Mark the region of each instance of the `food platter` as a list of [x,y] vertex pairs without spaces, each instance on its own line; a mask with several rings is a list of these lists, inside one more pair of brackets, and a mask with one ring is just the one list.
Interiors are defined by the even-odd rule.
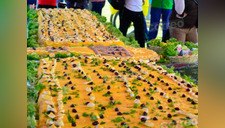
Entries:
[[[61,9],[39,9],[35,12],[32,12],[33,17],[29,26],[29,41],[27,49],[27,56],[28,62],[27,66],[28,92],[28,121],[29,127],[46,128],[71,128],[73,127],[84,128],[177,128],[190,127],[197,128],[198,120],[198,86],[194,83],[184,79],[176,73],[163,66],[158,65],[155,61],[160,60],[160,56],[154,51],[143,48],[136,48],[136,44],[131,42],[125,37],[121,37],[120,33],[109,25],[110,24],[102,20],[103,18],[87,10]],[[32,44],[31,40],[36,41]]]

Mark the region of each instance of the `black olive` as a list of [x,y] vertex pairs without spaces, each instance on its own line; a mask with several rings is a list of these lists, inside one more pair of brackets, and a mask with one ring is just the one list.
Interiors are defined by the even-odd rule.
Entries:
[[74,113],[77,113],[77,110],[76,109],[72,109],[73,114]]
[[172,118],[172,115],[170,114],[167,115],[168,118]]
[[189,92],[190,90],[191,89],[187,88],[186,91]]
[[79,119],[79,115],[76,115],[75,118],[78,119]]
[[157,80],[160,81],[160,78],[158,76]]
[[111,94],[111,92],[109,91],[107,91],[107,94]]
[[154,90],[157,90],[157,87],[155,87]]
[[164,83],[164,80],[161,80],[161,83]]
[[120,112],[118,112],[117,115],[124,115]]
[[71,90],[74,90],[76,88],[73,86],[72,85]]
[[172,99],[168,99],[169,104],[171,101],[172,103]]
[[64,69],[65,70],[67,70],[68,69],[66,65]]
[[187,101],[191,101],[191,100],[188,96]]
[[173,90],[173,94],[176,94],[178,92],[174,91]]
[[141,104],[141,106],[142,108],[146,106],[145,104]]
[[67,84],[63,85],[66,87],[69,85]]
[[103,83],[106,83],[105,79],[104,81],[103,79]]
[[87,76],[83,76],[84,79],[87,79]]
[[136,96],[136,99],[140,99],[141,97],[140,96]]
[[175,109],[175,110],[179,111],[180,110],[177,106]]
[[174,120],[172,120],[172,124],[175,125],[177,125],[177,122]]
[[76,125],[75,121],[74,123],[73,121],[72,126],[75,127]]
[[72,99],[71,96],[68,96],[68,100],[71,100]]
[[93,85],[94,83],[93,82],[89,82],[88,85]]
[[55,112],[53,111],[47,111],[47,115],[48,114],[52,113],[55,114]]
[[93,70],[94,74],[96,71],[97,70]]
[[107,89],[111,89],[111,86],[109,85],[108,84]]
[[163,96],[164,94],[165,93],[161,92],[160,95]]
[[143,115],[146,116],[147,116],[148,113],[147,112],[143,112]]
[[169,86],[169,83],[166,83],[166,86]]
[[162,110],[164,108],[161,106],[159,106],[158,109]]
[[102,115],[100,115],[100,118],[103,119],[105,117]]
[[184,93],[182,96],[182,97],[186,97]]
[[85,105],[89,104],[89,102],[85,102]]
[[144,87],[143,91],[146,92],[146,89]]
[[86,58],[85,61],[86,64],[88,62]]
[[110,100],[113,100],[115,98],[111,97],[110,96]]
[[196,92],[195,95],[198,95],[198,92]]
[[73,64],[74,69],[77,65],[75,64]]
[[68,84],[72,84],[72,80],[71,82],[70,80]]
[[101,107],[101,110],[106,110],[106,108],[105,107]]
[[71,104],[70,107],[75,107],[75,105],[73,104]]
[[145,118],[141,118],[141,120],[142,122],[146,122],[147,119]]
[[70,77],[67,77],[68,80],[70,80]]
[[64,76],[67,76],[67,74],[64,74]]
[[97,76],[100,76],[99,72],[98,74],[97,72]]
[[154,100],[154,97],[150,97],[151,100]]
[[185,83],[185,81],[181,81],[181,83]]
[[126,125],[126,123],[125,122],[121,122],[121,125]]
[[192,88],[192,85],[191,84],[187,84],[187,87]]
[[157,117],[153,117],[153,120],[158,120]]
[[172,90],[171,86],[170,88],[169,86],[168,90]]
[[100,123],[97,121],[95,121],[91,124],[94,125],[98,125]]
[[116,106],[115,111],[119,111],[119,110]]
[[192,104],[194,105],[198,104],[194,101],[192,101]]

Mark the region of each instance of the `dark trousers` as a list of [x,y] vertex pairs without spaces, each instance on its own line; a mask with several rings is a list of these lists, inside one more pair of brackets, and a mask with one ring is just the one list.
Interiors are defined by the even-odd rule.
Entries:
[[94,11],[100,14],[101,16],[102,12],[102,8],[104,7],[105,3],[105,1],[101,1],[103,2],[92,2],[92,11]]
[[169,27],[169,18],[171,14],[172,10],[171,9],[167,9],[157,8],[152,7],[151,10],[151,22],[148,36],[149,38],[149,40],[155,39],[157,37],[158,29],[160,21],[161,16],[162,14],[163,28],[163,39],[164,37],[164,36]]
[[127,35],[127,31],[129,27],[131,24],[131,22],[133,22],[135,31],[135,38],[138,42],[140,45],[140,47],[145,47],[145,24],[143,12],[134,12],[129,10],[125,8],[124,8],[121,15],[120,30],[123,34],[125,36]]
[[53,8],[57,8],[57,6],[47,5],[38,5],[38,8],[47,8],[45,9]]

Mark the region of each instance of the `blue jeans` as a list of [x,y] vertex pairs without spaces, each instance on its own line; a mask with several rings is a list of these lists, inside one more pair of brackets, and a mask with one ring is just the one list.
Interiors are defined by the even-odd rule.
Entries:
[[101,16],[102,12],[102,8],[104,7],[105,3],[105,1],[101,1],[103,2],[92,2],[92,11],[94,11],[100,14]]
[[171,14],[172,10],[171,9],[167,9],[157,8],[152,7],[151,10],[151,22],[149,32],[148,34],[149,40],[155,39],[157,37],[158,29],[160,21],[161,16],[162,14],[163,28],[163,37],[169,27],[169,18]]

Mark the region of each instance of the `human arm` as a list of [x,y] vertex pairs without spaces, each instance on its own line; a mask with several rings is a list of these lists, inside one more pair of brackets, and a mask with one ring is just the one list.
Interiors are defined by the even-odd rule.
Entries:
[[174,0],[175,8],[176,12],[180,15],[183,14],[185,7],[185,0]]

